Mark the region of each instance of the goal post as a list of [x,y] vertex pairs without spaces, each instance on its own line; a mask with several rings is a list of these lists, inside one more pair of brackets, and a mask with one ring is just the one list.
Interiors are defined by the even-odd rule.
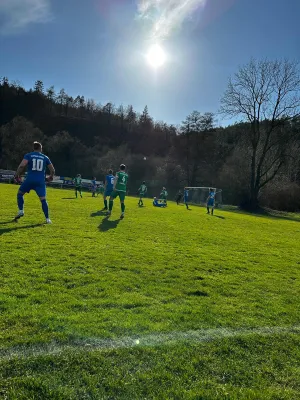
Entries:
[[209,193],[209,189],[213,189],[214,190],[216,194],[215,199],[215,207],[217,208],[221,208],[222,206],[222,189],[216,188],[212,186],[208,187],[186,187],[184,188],[189,190],[189,203],[192,204],[196,205],[205,206],[207,202],[207,200]]

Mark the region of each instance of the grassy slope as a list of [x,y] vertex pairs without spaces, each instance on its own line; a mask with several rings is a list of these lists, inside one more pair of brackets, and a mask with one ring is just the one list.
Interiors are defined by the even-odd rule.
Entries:
[[[170,203],[167,209],[154,209],[149,199],[144,208],[138,208],[136,199],[127,199],[126,219],[120,222],[118,201],[109,221],[97,212],[102,206],[100,198],[95,199],[86,194],[84,198],[75,200],[71,191],[49,190],[49,201],[53,226],[45,226],[38,199],[32,194],[26,197],[25,209],[26,215],[18,224],[8,222],[15,213],[15,186],[0,185],[0,265],[1,269],[0,318],[0,395],[9,399],[74,399],[78,398],[105,399],[123,398],[128,399],[196,399],[298,399],[300,391],[300,339],[298,334],[255,335],[222,339],[201,343],[183,341],[144,347],[142,338],[146,335],[211,328],[249,328],[269,326],[291,326],[299,324],[300,307],[299,302],[300,285],[299,258],[300,225],[297,219],[257,217],[233,212],[217,211],[215,217],[205,215],[205,210],[194,207],[191,212]],[[85,351],[75,345],[96,338],[117,338],[125,337],[141,337],[141,346],[127,348]],[[36,349],[45,343],[74,345],[58,354],[29,354],[20,358],[20,354],[29,348]]]

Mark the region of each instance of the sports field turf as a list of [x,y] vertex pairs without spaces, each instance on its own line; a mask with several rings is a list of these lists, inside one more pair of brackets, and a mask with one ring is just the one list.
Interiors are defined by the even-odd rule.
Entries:
[[44,219],[38,199],[33,193],[25,197],[25,217],[17,223],[10,222],[16,211],[16,186],[1,184],[0,192],[0,399],[210,399],[300,399],[300,215],[274,217],[256,216],[216,209],[216,216],[205,215],[205,208],[192,207],[191,211],[170,202],[167,209],[154,208],[150,200],[146,200],[143,208],[137,207],[137,199],[127,198],[126,219],[119,221],[120,208],[117,200],[110,220],[101,214],[102,200],[85,193],[83,199],[75,199],[72,191],[49,189],[48,194],[52,225],[43,225]]

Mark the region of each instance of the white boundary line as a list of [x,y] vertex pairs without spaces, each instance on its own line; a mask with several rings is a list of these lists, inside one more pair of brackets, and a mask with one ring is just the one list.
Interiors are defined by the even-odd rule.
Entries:
[[164,345],[173,345],[179,342],[200,343],[223,339],[227,338],[244,337],[255,335],[266,336],[288,334],[293,334],[300,335],[300,326],[282,327],[276,327],[244,328],[238,329],[224,328],[193,330],[182,332],[156,333],[142,336],[128,337],[117,339],[84,338],[73,340],[68,344],[62,344],[55,342],[48,344],[42,345],[22,346],[5,349],[0,349],[0,360],[8,360],[14,358],[22,358],[43,356],[50,355],[59,355],[63,352],[68,351],[108,351],[116,349],[128,349],[139,346],[144,347],[152,347]]

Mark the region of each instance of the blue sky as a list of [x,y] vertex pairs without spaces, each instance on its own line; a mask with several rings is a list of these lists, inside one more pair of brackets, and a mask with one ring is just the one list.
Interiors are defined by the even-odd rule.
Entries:
[[[156,119],[178,124],[193,110],[217,112],[219,101],[226,87],[228,78],[239,66],[248,62],[251,57],[272,59],[285,58],[300,60],[300,0],[186,0],[187,7],[181,8],[184,0],[0,0],[0,76],[8,76],[10,80],[18,80],[27,88],[32,87],[35,80],[42,79],[46,88],[53,84],[58,92],[62,87],[72,96],[83,95],[87,98],[93,98],[98,103],[105,104],[109,101],[117,105],[132,104],[138,112],[147,104],[151,115]],[[167,62],[162,68],[155,70],[146,63],[145,55],[152,41],[153,27],[158,21],[162,22],[158,40],[167,53]]]

